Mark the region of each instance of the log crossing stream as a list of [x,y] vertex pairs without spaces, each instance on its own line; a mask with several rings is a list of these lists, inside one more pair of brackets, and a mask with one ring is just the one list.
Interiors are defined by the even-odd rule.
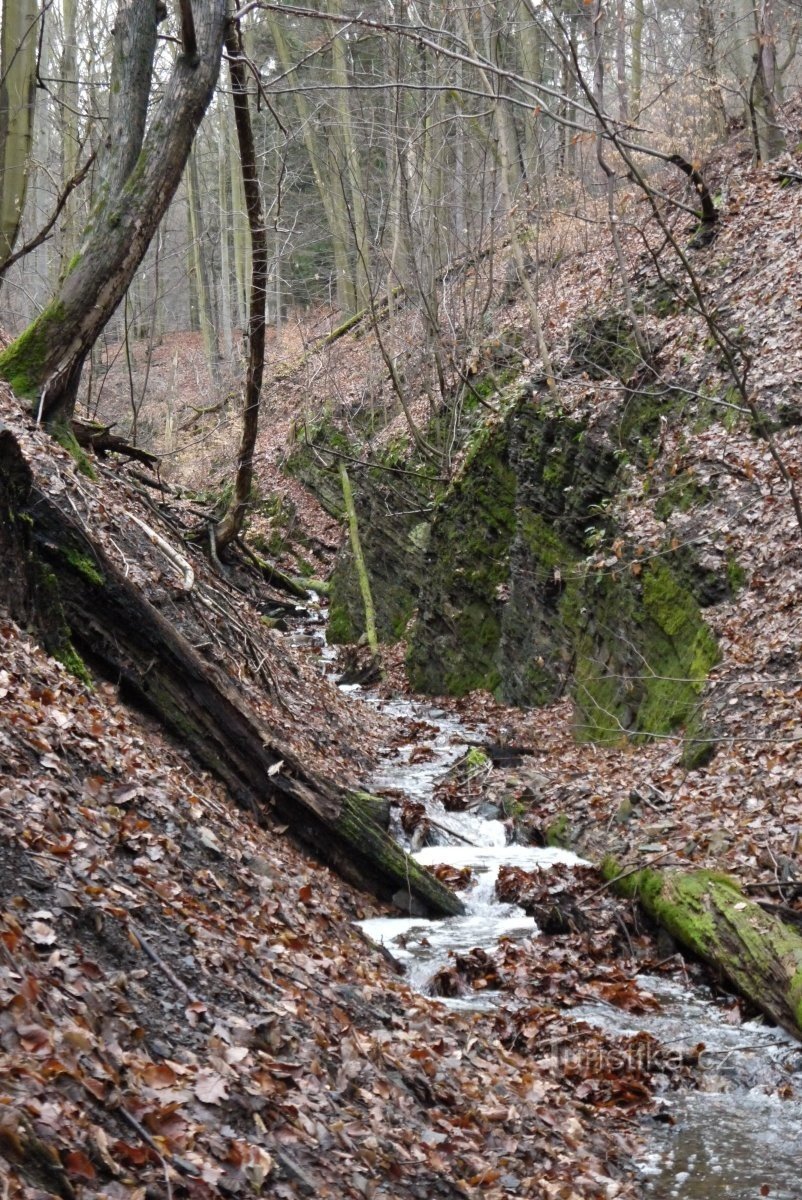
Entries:
[[[755,1021],[734,1025],[704,991],[666,979],[642,976],[638,982],[661,1002],[657,1011],[634,1015],[598,1001],[571,1008],[571,1015],[615,1034],[652,1033],[667,1049],[681,1053],[702,1046],[700,1089],[665,1093],[660,1102],[666,1122],[644,1120],[646,1149],[640,1162],[642,1194],[652,1200],[793,1200],[802,1198],[802,1047],[785,1032]],[[536,922],[517,907],[497,901],[494,882],[502,864],[545,871],[556,862],[576,864],[582,861],[569,852],[508,843],[505,823],[467,813],[447,812],[433,797],[434,784],[473,745],[482,740],[482,729],[466,727],[454,716],[422,700],[381,698],[357,685],[347,685],[355,703],[369,703],[406,726],[413,721],[417,740],[386,756],[370,783],[377,792],[387,789],[424,804],[443,841],[411,852],[424,865],[471,866],[475,881],[464,894],[466,915],[437,920],[409,917],[371,919],[362,923],[362,929],[404,963],[411,985],[425,993],[430,979],[454,954],[480,947],[491,952],[502,937],[538,938]],[[487,1009],[501,1002],[501,994],[484,991],[465,997],[438,1001],[453,1007]],[[332,656],[325,643],[321,624],[307,626],[303,636],[319,648],[322,669],[329,671]],[[397,826],[397,838],[409,849],[409,840]]]

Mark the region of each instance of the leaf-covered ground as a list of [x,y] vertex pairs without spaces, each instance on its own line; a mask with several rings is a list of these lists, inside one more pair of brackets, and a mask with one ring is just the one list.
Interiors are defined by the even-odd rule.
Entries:
[[[658,1047],[617,1045],[566,1016],[573,997],[602,996],[628,1006],[650,1003],[634,982],[640,934],[615,907],[601,927],[582,929],[582,894],[560,908],[567,931],[552,933],[546,952],[506,945],[493,957],[463,956],[440,990],[481,989],[491,980],[516,999],[516,1015],[461,1015],[413,992],[352,924],[378,907],[299,851],[263,805],[244,812],[108,680],[86,689],[5,615],[0,628],[0,1138],[6,1197],[314,1196],[376,1198],[454,1196],[612,1197],[636,1194],[630,1175],[634,1113],[670,1078]],[[642,317],[662,374],[687,388],[683,419],[667,421],[650,467],[650,490],[636,476],[616,505],[623,544],[600,551],[599,569],[630,572],[672,539],[694,543],[722,568],[732,558],[744,575],[737,594],[705,610],[723,652],[702,698],[718,744],[709,765],[690,771],[681,766],[679,739],[596,747],[576,742],[576,712],[567,700],[533,713],[502,710],[487,696],[472,697],[456,707],[489,725],[490,737],[527,747],[526,765],[490,773],[490,795],[524,800],[538,828],[561,816],[639,858],[723,865],[793,902],[802,806],[802,601],[801,534],[775,459],[754,432],[679,278],[664,311]],[[19,420],[6,393],[2,412],[59,495],[102,537],[108,550],[192,642],[218,661],[299,756],[338,776],[364,780],[390,732],[377,714],[347,705],[277,633],[260,625],[254,581],[244,594],[222,584],[185,545],[198,571],[197,599],[177,596],[175,570],[129,521],[132,512],[176,543],[197,518],[191,501],[171,500],[168,524],[157,493],[105,463],[98,484],[78,477],[68,457]],[[795,419],[802,354],[797,236],[802,218],[802,189],[751,167],[736,144],[711,165],[711,181],[723,197],[720,233],[692,259],[726,327],[750,359],[749,393],[776,424],[775,447],[792,475],[798,470],[802,427]],[[284,487],[276,472],[301,406],[313,392],[349,412],[381,400],[387,386],[365,339],[308,356],[305,335],[273,381],[278,409],[260,452],[264,489]],[[576,318],[616,295],[615,265],[602,237],[581,243],[574,226],[554,223],[556,267],[540,282],[555,361],[565,361]],[[645,207],[633,201],[623,222],[626,250],[639,295],[655,285],[651,248],[662,240]],[[575,371],[558,382],[565,408],[604,422],[623,396],[619,385]],[[656,504],[680,475],[706,495],[703,504],[661,516]],[[334,531],[315,506],[291,492],[310,532],[328,545]],[[505,880],[529,905],[555,907],[526,880]],[[526,333],[526,308],[513,298],[504,321]],[[388,686],[403,687],[397,650]]]
[[[631,1195],[632,1108],[646,1107],[664,1072],[658,1057],[571,1022],[535,1001],[521,1031],[488,1016],[455,1014],[410,990],[391,962],[352,925],[379,907],[302,853],[270,814],[269,783],[246,812],[146,715],[128,705],[114,680],[84,686],[7,616],[0,618],[0,1150],[7,1198],[240,1196],[419,1197],[450,1196],[613,1197]],[[380,746],[399,736],[377,713],[346,701],[296,654],[286,637],[261,625],[253,603],[262,591],[250,580],[250,597],[220,582],[193,547],[183,546],[197,570],[192,594],[183,594],[177,569],[130,519],[132,513],[177,541],[182,506],[173,504],[169,524],[132,477],[100,463],[97,483],[79,475],[68,456],[17,414],[6,394],[2,412],[50,494],[61,498],[194,644],[205,646],[298,754],[329,773],[365,780]]]

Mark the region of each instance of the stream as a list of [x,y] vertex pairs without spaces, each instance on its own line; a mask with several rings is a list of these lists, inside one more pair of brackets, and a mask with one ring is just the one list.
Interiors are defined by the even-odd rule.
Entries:
[[[638,982],[661,1002],[659,1010],[636,1015],[598,1001],[571,1008],[571,1015],[616,1035],[648,1031],[670,1051],[690,1051],[702,1044],[700,1089],[667,1093],[659,1099],[663,1121],[644,1119],[645,1149],[640,1163],[642,1194],[652,1200],[753,1200],[764,1195],[776,1200],[798,1200],[802,1193],[802,1046],[783,1031],[755,1021],[734,1025],[706,991],[674,980],[643,975]],[[481,728],[467,728],[455,716],[424,701],[402,698],[386,700],[357,685],[344,685],[356,702],[369,703],[398,722],[426,723],[416,742],[389,753],[370,782],[375,791],[391,789],[425,805],[444,843],[415,850],[398,825],[392,831],[422,865],[471,866],[475,882],[461,895],[466,907],[465,915],[441,919],[409,917],[371,919],[360,923],[364,931],[405,965],[411,986],[425,993],[429,979],[457,953],[479,947],[491,951],[501,938],[538,938],[537,923],[517,906],[498,902],[493,889],[501,865],[515,865],[527,870],[548,870],[556,861],[575,865],[583,861],[568,851],[507,843],[507,827],[500,821],[466,813],[447,812],[432,796],[435,783],[483,736]],[[453,1008],[489,1010],[500,1002],[500,994],[484,991],[465,997],[437,1000]],[[308,626],[305,636],[328,672],[334,654],[325,644],[322,624]],[[420,755],[421,737],[430,754]]]

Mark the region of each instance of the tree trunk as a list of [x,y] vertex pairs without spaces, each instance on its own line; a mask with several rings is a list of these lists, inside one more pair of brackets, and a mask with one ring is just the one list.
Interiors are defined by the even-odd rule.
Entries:
[[756,122],[759,155],[761,162],[769,162],[786,150],[786,137],[780,124],[777,90],[777,71],[776,34],[771,0],[759,0],[756,14],[757,18],[756,65],[753,86],[753,100]]
[[646,869],[623,876],[618,864],[608,860],[603,869],[620,893],[637,898],[647,913],[683,946],[715,968],[734,988],[774,1021],[798,1038],[802,1038],[802,934],[744,896],[734,878],[712,871],[687,871]]
[[269,264],[267,238],[247,88],[248,79],[240,36],[231,24],[226,40],[243,185],[250,233],[252,272],[248,325],[249,358],[245,390],[245,405],[233,495],[230,506],[215,530],[218,549],[222,549],[237,537],[243,529],[253,483],[253,457],[257,435],[265,357],[266,309]]
[[111,91],[114,99],[110,129],[119,131],[119,141],[109,140],[104,151],[103,186],[81,245],[55,297],[15,342],[0,356],[0,376],[8,381],[20,397],[30,400],[35,414],[56,426],[71,420],[83,361],[90,348],[120,302],[178,186],[196,132],[213,93],[219,70],[225,22],[226,0],[195,0],[194,13],[200,61],[179,53],[147,132],[143,133],[152,73],[152,41],[135,15],[146,8],[154,22],[153,9],[144,4],[120,4]]
[[20,225],[27,188],[33,133],[36,55],[40,17],[36,0],[3,0],[0,63],[0,265],[11,255]]
[[0,579],[0,597],[15,618],[38,628],[50,650],[80,670],[75,647],[88,654],[133,691],[196,756],[226,784],[235,800],[253,811],[268,810],[291,829],[293,835],[354,882],[388,899],[402,891],[411,910],[418,901],[429,913],[452,914],[463,911],[459,899],[401,849],[375,821],[382,806],[356,788],[351,790],[315,774],[253,711],[222,669],[204,660],[109,558],[67,505],[54,500],[40,482],[12,430],[0,424],[0,506],[8,518],[0,525],[0,554],[9,568]]
[[702,71],[705,78],[711,114],[711,121],[716,138],[725,136],[727,125],[727,115],[724,97],[719,77],[718,57],[716,47],[716,28],[713,7],[713,0],[699,0],[698,22]]
[[186,173],[186,184],[191,241],[191,257],[193,268],[197,313],[209,370],[215,391],[220,390],[220,372],[218,340],[212,308],[212,289],[205,236],[201,184],[198,169],[196,147],[192,148],[189,156]]

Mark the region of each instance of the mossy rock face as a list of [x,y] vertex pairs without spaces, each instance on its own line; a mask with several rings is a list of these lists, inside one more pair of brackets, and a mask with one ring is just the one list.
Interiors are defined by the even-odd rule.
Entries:
[[503,613],[499,660],[501,683],[497,693],[504,702],[526,706],[549,702],[565,688],[572,669],[574,649],[564,627],[563,612],[567,599],[577,591],[579,561],[586,555],[588,537],[607,528],[606,510],[617,483],[618,461],[607,442],[589,434],[585,426],[523,401],[509,417],[510,460],[516,482],[515,531],[510,554],[509,598]]
[[672,555],[642,564],[624,549],[620,565],[596,572],[585,569],[589,537],[609,536],[609,503],[617,485],[619,459],[609,442],[579,424],[523,398],[476,445],[459,478],[439,503],[431,528],[418,619],[412,631],[407,664],[412,686],[429,693],[460,693],[487,687],[505,702],[525,706],[547,703],[566,690],[573,694],[578,709],[577,730],[581,738],[609,741],[625,736],[685,734],[688,765],[698,765],[711,750],[699,713],[701,689],[719,651],[692,591]]
[[[428,535],[427,513],[440,484],[431,466],[410,453],[409,446],[398,440],[386,446],[371,465],[349,461],[348,466],[363,553],[371,586],[378,638],[383,642],[394,642],[402,637],[417,602]],[[353,444],[328,420],[307,431],[305,440],[298,443],[287,464],[288,471],[306,485],[330,514],[344,520],[344,507],[338,470],[339,454],[347,454],[349,459],[365,459],[365,450]],[[346,538],[337,558],[331,579],[328,638],[332,644],[356,643],[365,632],[364,606],[351,547]]]
[[413,686],[424,692],[462,695],[479,688],[496,689],[501,680],[498,658],[504,602],[502,590],[509,578],[509,552],[515,530],[516,479],[509,463],[507,425],[500,425],[486,431],[471,448],[462,471],[437,508],[421,570],[420,613],[416,623],[407,660],[408,673]]
[[561,610],[565,592],[572,587],[578,562],[584,553],[590,513],[603,525],[603,512],[614,485],[618,462],[610,449],[588,434],[584,426],[538,406],[525,394],[514,403],[503,421],[475,440],[458,480],[440,502],[432,525],[418,619],[412,634],[407,666],[413,686],[431,692],[463,693],[481,687],[494,691],[505,702],[526,705],[548,702],[564,687],[573,652],[564,632]]
[[[427,532],[420,513],[430,507],[433,484],[429,476],[401,473],[393,474],[370,468],[354,468],[350,473],[362,551],[369,577],[379,640],[393,643],[403,636],[416,604],[423,570]],[[356,643],[365,631],[364,608],[358,577],[350,544],[346,542],[340,551],[331,578],[328,636],[330,643]]]
[[599,741],[616,741],[623,733],[660,736],[684,729],[694,745],[705,740],[700,712],[700,694],[708,672],[720,657],[716,641],[702,618],[697,601],[665,561],[653,560],[636,575],[624,568],[588,575],[572,595],[564,613],[576,654],[574,694],[581,717],[578,736]]
[[344,432],[338,428],[330,417],[324,416],[314,424],[305,425],[284,465],[285,472],[298,480],[313,493],[327,512],[338,520],[344,518],[344,506],[337,468],[337,454],[344,454],[351,458],[360,457],[358,446],[352,444]]

